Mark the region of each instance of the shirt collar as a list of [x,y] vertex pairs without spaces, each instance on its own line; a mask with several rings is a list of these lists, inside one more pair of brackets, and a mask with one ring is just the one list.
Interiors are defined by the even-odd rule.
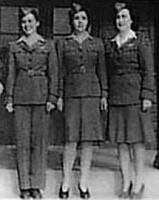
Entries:
[[[76,37],[77,36],[73,33],[65,38],[70,39],[75,39]],[[91,40],[93,39],[93,38],[87,31],[86,34],[86,40],[87,38]]]
[[[132,30],[130,30],[126,37],[125,41],[128,41],[130,39],[136,39],[137,37],[136,33]],[[118,34],[110,41],[115,42],[118,44],[119,44],[119,35]]]
[[[23,35],[15,42],[18,43],[25,42],[26,44],[26,37],[27,36]],[[37,41],[40,42],[45,42],[45,40],[41,35],[37,34],[36,37],[37,37]]]

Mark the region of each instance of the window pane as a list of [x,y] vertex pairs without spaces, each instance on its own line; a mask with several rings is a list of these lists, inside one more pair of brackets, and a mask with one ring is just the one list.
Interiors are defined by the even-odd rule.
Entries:
[[69,20],[68,13],[69,9],[67,8],[55,8],[54,11],[54,16],[53,33],[56,34],[66,34],[70,33],[71,30],[69,24]]
[[16,41],[14,40],[18,39],[18,35],[0,35],[0,48],[5,47],[7,46],[10,41]]
[[19,31],[19,18],[18,14],[19,12],[19,8],[17,7],[2,7],[0,8],[1,10],[0,9],[1,17],[1,28],[0,26],[1,30],[0,30],[1,32],[14,33],[18,33]]

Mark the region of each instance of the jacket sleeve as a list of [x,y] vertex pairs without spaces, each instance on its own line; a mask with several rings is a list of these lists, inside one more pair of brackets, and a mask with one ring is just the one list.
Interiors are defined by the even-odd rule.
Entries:
[[64,82],[65,72],[63,62],[64,62],[63,59],[64,61],[63,54],[63,41],[64,43],[63,39],[59,39],[61,40],[58,40],[57,44],[58,60],[59,66],[58,81],[58,94],[60,98],[63,98],[64,92]]
[[142,39],[141,43],[139,45],[139,55],[141,71],[142,78],[141,87],[141,98],[144,99],[149,99],[153,101],[154,95],[154,61],[151,44],[147,37],[146,39]]
[[12,43],[9,44],[8,59],[8,73],[6,83],[6,103],[13,103],[14,88],[15,78],[15,74],[16,72],[15,67],[15,63],[14,50],[13,52],[14,48],[14,44]]
[[5,73],[5,66],[0,59],[0,82],[3,86],[4,85]]
[[98,76],[101,89],[101,95],[102,97],[106,97],[107,99],[107,72],[105,58],[105,54],[104,45],[102,41],[102,40],[99,39],[98,54],[97,72],[97,74]]
[[57,95],[58,79],[58,70],[57,53],[55,47],[54,41],[50,41],[50,50],[48,60],[48,74],[47,72],[48,80],[48,101],[53,103],[56,104],[57,100]]

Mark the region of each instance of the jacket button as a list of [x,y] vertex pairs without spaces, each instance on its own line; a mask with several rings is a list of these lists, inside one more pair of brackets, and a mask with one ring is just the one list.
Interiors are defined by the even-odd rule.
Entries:
[[30,76],[34,76],[34,72],[33,69],[29,69],[28,72],[29,77]]
[[120,58],[118,57],[115,59],[118,61],[120,61]]
[[29,58],[28,61],[30,64],[32,62],[32,58]]
[[80,44],[79,49],[81,52],[82,50],[82,46]]
[[86,73],[86,67],[83,65],[80,66],[80,71],[82,74]]

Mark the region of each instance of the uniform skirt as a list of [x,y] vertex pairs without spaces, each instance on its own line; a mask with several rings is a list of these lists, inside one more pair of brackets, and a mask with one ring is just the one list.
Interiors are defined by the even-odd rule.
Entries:
[[155,141],[155,135],[151,118],[150,111],[145,112],[141,111],[141,106],[139,105],[133,105],[129,106],[110,106],[109,110],[108,121],[108,130],[109,138],[110,142],[115,143],[135,143],[139,142],[144,143],[154,143]]
[[72,141],[77,142],[88,141],[103,141],[104,139],[104,132],[102,128],[101,118],[100,107],[100,99],[98,98],[68,98],[66,99],[65,100],[65,108],[64,112],[65,122],[65,141]]

